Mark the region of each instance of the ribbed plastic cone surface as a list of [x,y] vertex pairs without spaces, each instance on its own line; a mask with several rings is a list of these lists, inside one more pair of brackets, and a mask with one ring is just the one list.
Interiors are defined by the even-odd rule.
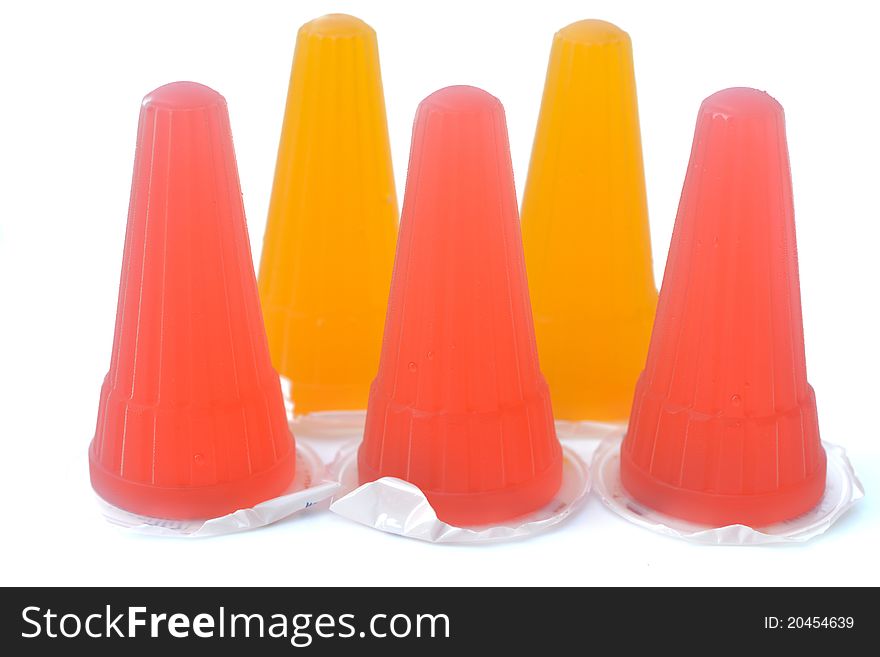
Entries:
[[180,82],[160,87],[145,98],[141,110],[111,366],[102,388],[96,433],[89,452],[92,485],[109,503],[139,514],[167,518],[216,517],[276,496],[293,480],[295,461],[294,441],[288,429],[279,380],[272,367],[265,338],[225,100],[217,92],[196,83]]
[[353,16],[328,15],[305,24],[298,34],[259,274],[260,294],[273,362],[280,373],[290,380],[295,413],[365,409],[370,385],[377,368],[395,248],[398,216],[375,31]]
[[541,365],[549,383],[556,417],[568,420],[624,420],[630,410],[635,383],[644,365],[657,298],[653,276],[638,114],[630,38],[624,31],[604,21],[586,20],[565,27],[554,38],[523,202],[522,229]]
[[441,520],[460,526],[491,523],[527,513],[550,501],[561,484],[561,449],[555,433],[548,389],[539,369],[522,250],[504,111],[499,101],[482,90],[462,85],[437,91],[420,104],[415,122],[404,206],[379,371],[371,390],[364,441],[359,451],[359,472],[362,483],[387,475],[410,481],[424,491]]
[[624,486],[640,501],[663,512],[697,522],[721,525],[738,523],[758,527],[794,517],[814,507],[824,491],[826,459],[820,441],[814,392],[807,382],[790,175],[783,110],[771,96],[753,89],[737,88],[720,91],[704,101],[699,114],[691,157],[677,216],[646,366],[638,384],[629,427],[622,449],[621,474]]

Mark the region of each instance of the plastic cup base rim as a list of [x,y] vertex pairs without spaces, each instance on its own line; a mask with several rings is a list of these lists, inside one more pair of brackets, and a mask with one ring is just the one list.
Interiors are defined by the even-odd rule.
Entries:
[[292,389],[291,383],[285,376],[279,376],[289,426],[295,437],[320,438],[338,438],[362,436],[364,429],[366,417],[366,409],[352,410],[328,410],[296,415],[291,395]]
[[619,472],[621,435],[605,439],[594,454],[591,468],[596,489],[605,505],[628,521],[657,533],[701,544],[716,545],[760,545],[764,544],[804,542],[827,531],[851,506],[864,496],[864,490],[843,448],[823,441],[827,457],[827,475],[825,492],[817,505],[810,511],[790,520],[759,528],[738,524],[719,527],[697,524],[661,513],[635,500],[622,485]]
[[297,438],[303,437],[308,438],[338,438],[362,436],[364,431],[366,411],[359,410],[351,411],[321,411],[298,416],[288,415],[289,425],[292,431]]
[[549,529],[569,517],[585,499],[590,488],[589,466],[568,447],[563,446],[563,474],[560,489],[551,501],[543,507],[529,514],[494,525],[475,527],[459,527],[448,524],[437,518],[425,496],[415,485],[397,478],[387,477],[358,486],[357,452],[361,440],[357,440],[343,446],[330,466],[328,476],[338,482],[340,487],[329,510],[348,519],[385,532],[434,543],[467,544],[480,544],[525,538]]
[[249,509],[240,509],[230,514],[210,519],[175,520],[147,517],[123,510],[96,496],[105,519],[112,524],[134,533],[158,536],[167,536],[185,538],[199,538],[233,533],[263,527],[315,506],[331,497],[339,487],[338,483],[326,480],[324,466],[319,456],[311,447],[296,443],[296,469],[294,478],[287,490],[279,496],[260,503]]
[[616,436],[621,436],[625,433],[627,426],[627,421],[615,422],[594,421],[590,420],[575,421],[555,419],[555,424],[557,435],[560,440],[602,440]]

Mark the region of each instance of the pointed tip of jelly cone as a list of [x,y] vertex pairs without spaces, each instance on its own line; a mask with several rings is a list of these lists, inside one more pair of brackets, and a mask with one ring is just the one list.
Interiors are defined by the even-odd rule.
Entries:
[[469,113],[496,112],[503,107],[499,99],[481,88],[465,85],[456,85],[443,88],[427,96],[420,104],[420,109],[432,110],[447,113]]
[[370,36],[375,34],[373,28],[360,19],[350,15],[338,13],[333,13],[322,16],[306,23],[299,30],[300,36],[312,36],[320,38],[346,38]]
[[740,118],[773,118],[784,115],[784,111],[780,103],[766,92],[747,87],[732,87],[715,93],[706,98],[701,105],[701,114],[725,120],[730,120]]
[[155,107],[170,110],[187,110],[204,108],[226,103],[225,98],[221,94],[207,86],[199,83],[187,81],[179,81],[160,86],[145,96],[142,103],[144,107]]
[[567,41],[587,45],[601,45],[621,42],[627,44],[630,40],[628,33],[610,22],[596,19],[588,19],[572,23],[557,32],[557,37]]

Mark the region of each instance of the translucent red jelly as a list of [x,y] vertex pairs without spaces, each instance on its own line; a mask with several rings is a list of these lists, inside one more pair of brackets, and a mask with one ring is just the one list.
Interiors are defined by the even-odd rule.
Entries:
[[145,98],[142,104],[111,365],[102,387],[96,433],[89,451],[91,481],[98,494],[111,504],[141,515],[175,519],[216,517],[279,495],[291,483],[295,467],[294,441],[287,424],[279,380],[271,365],[260,309],[226,105],[222,95],[197,83],[179,82],[160,87]]
[[815,397],[806,375],[791,182],[782,107],[769,95],[752,89],[734,87],[707,97],[701,108],[664,277],[646,367],[638,383],[629,426],[621,454],[621,482],[637,500],[664,513],[711,525],[743,524],[756,528],[795,517],[815,506],[824,492],[826,459],[820,442]]
[[388,475],[412,482],[424,492],[441,520],[457,525],[476,525],[496,522],[528,513],[551,500],[561,484],[561,449],[555,433],[548,388],[539,368],[525,270],[504,111],[498,99],[474,87],[450,87],[434,93],[421,103],[416,116],[402,218],[379,371],[371,389],[365,433],[358,460],[361,483]]

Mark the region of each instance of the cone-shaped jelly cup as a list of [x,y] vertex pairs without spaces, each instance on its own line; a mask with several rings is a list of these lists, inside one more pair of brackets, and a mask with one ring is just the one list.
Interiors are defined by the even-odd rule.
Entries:
[[630,494],[644,504],[669,515],[716,526],[734,524],[761,527],[798,516],[815,506],[825,490],[826,457],[820,441],[814,392],[807,382],[790,173],[782,108],[771,96],[753,89],[733,87],[706,98],[699,113],[691,156],[677,215],[646,366],[638,382],[629,427],[621,449],[621,481]]
[[559,420],[625,421],[630,408],[636,380],[643,367],[657,301],[653,273],[631,43],[627,33],[604,21],[584,20],[561,29],[554,38],[523,201],[522,230],[541,365],[550,386],[554,410]]
[[377,369],[396,240],[398,215],[375,31],[359,19],[344,15],[328,15],[307,23],[299,30],[294,58],[259,273],[260,294],[272,360],[279,373],[290,381],[294,413],[300,415],[321,411],[365,410],[371,381]]
[[420,104],[415,121],[403,213],[379,371],[371,389],[364,439],[357,458],[361,484],[387,475],[411,482],[422,490],[442,521],[455,525],[488,524],[520,516],[541,507],[553,497],[561,484],[562,452],[555,433],[549,391],[539,368],[526,279],[504,111],[498,99],[479,89],[459,85],[437,91]]
[[89,451],[91,479],[96,492],[109,504],[140,515],[176,519],[212,518],[249,507],[283,493],[295,475],[295,444],[287,424],[279,378],[271,365],[259,303],[226,104],[219,93],[191,81],[166,84],[145,97],[141,110],[111,365],[102,387],[96,432]]

